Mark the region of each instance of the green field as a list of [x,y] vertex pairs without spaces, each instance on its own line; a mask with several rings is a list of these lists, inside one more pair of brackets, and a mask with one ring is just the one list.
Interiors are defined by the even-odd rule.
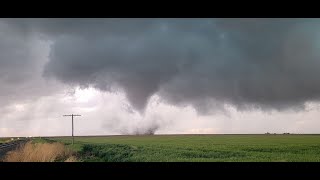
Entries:
[[104,161],[108,162],[115,161],[153,162],[182,161],[219,161],[228,162],[233,161],[240,162],[259,161],[268,162],[273,161],[277,162],[304,161],[311,161],[320,162],[320,135],[154,135],[152,136],[120,136],[98,137],[76,137],[75,145],[71,145],[71,138],[67,137],[63,138],[49,138],[52,140],[62,142],[75,150],[82,161]]
[[9,138],[0,138],[0,143],[3,143],[9,140]]

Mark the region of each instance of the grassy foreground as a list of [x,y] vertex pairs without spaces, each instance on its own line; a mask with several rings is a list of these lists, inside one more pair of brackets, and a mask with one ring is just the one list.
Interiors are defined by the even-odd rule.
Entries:
[[10,140],[9,138],[0,138],[0,144],[3,143],[4,143]]
[[74,153],[70,148],[66,148],[64,144],[56,142],[44,142],[30,141],[25,144],[17,147],[17,148],[6,153],[1,159],[1,161],[8,162],[76,162],[78,161],[74,155]]
[[320,162],[320,135],[154,135],[152,136],[120,136],[98,137],[76,137],[75,145],[70,145],[72,138],[50,138],[50,140],[56,141],[64,143],[78,153],[79,158],[83,161],[88,162],[94,161],[111,162],[137,161],[140,162],[201,161],[217,161],[230,162],[234,161],[239,162],[261,161],[266,162],[274,161],[276,162],[305,161]]

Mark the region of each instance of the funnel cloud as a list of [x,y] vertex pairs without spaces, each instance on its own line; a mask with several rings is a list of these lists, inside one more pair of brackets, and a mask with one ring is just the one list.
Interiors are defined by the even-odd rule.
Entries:
[[65,83],[76,84],[82,86],[92,86],[101,90],[110,91],[124,91],[128,99],[135,109],[143,112],[150,97],[155,94],[159,94],[168,103],[176,105],[184,105],[191,104],[200,112],[205,113],[215,108],[211,107],[221,108],[224,103],[235,105],[238,109],[257,108],[265,110],[272,109],[281,110],[291,108],[303,108],[305,102],[309,100],[318,100],[320,96],[320,80],[317,75],[320,67],[320,25],[319,20],[301,19],[98,19],[66,19],[52,20],[30,20],[25,25],[30,32],[38,32],[48,36],[53,41],[48,62],[45,67],[44,73],[45,77],[53,77]]
[[[281,112],[287,110],[305,110],[306,101],[318,102],[320,98],[320,80],[319,76],[320,62],[320,19],[181,19],[79,19],[0,19],[0,26],[0,74],[2,105],[16,102],[26,97],[49,96],[65,85],[70,87],[93,88],[102,92],[123,93],[134,111],[145,115],[148,104],[153,96],[158,96],[162,102],[177,107],[193,107],[199,115],[207,115],[220,110],[224,111],[227,104],[240,111],[253,110],[266,111],[275,110]],[[152,125],[137,129],[123,130],[123,133],[146,134],[153,134],[162,126],[155,123],[149,123]],[[62,83],[51,87],[42,81]],[[46,42],[47,46],[43,47],[42,42]],[[39,84],[39,88],[35,88],[35,84]]]

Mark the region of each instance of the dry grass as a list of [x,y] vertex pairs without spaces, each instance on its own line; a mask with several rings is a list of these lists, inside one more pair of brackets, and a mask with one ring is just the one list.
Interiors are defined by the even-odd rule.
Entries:
[[62,143],[38,143],[34,144],[30,142],[29,142],[14,151],[11,151],[7,153],[4,159],[5,162],[48,162],[61,161],[66,160],[66,162],[75,162],[78,160],[73,156],[73,152],[65,147]]
[[74,156],[70,156],[69,158],[64,161],[66,162],[78,162],[78,159]]

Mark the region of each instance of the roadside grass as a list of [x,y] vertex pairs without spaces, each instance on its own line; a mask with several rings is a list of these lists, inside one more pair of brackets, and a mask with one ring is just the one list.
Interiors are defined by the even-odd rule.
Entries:
[[9,151],[5,156],[3,160],[5,162],[77,162],[77,157],[76,159],[75,154],[70,148],[66,148],[64,144],[63,143],[55,142],[44,142],[46,140],[41,140],[42,142],[38,142],[34,141],[28,142],[25,144],[12,151]]

